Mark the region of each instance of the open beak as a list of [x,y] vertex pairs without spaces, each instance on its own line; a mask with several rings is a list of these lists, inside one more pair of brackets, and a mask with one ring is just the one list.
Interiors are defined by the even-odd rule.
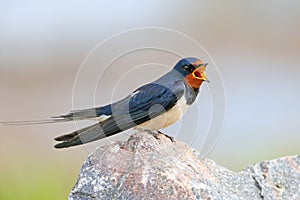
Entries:
[[192,73],[193,76],[197,79],[202,80],[208,82],[209,82],[208,78],[205,72],[206,67],[208,63],[205,63],[207,64],[202,65],[194,70]]

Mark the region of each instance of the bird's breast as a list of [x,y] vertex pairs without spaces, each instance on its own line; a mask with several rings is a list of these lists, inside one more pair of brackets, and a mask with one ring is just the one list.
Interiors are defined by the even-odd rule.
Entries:
[[175,123],[182,118],[183,115],[186,111],[188,107],[184,96],[182,96],[181,99],[178,100],[174,107],[162,114],[152,119],[137,126],[136,128],[155,130],[159,130],[163,128],[167,127]]

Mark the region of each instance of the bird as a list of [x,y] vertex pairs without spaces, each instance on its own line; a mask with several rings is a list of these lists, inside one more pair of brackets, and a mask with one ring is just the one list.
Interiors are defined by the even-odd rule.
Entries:
[[[39,124],[83,120],[93,120],[97,123],[54,138],[58,142],[54,147],[60,149],[85,144],[111,136],[132,128],[139,130],[161,133],[160,130],[171,125],[180,120],[190,105],[194,103],[199,92],[201,86],[203,82],[209,82],[208,78],[205,72],[207,65],[203,60],[193,57],[187,57],[179,60],[170,71],[159,78],[138,88],[124,98],[110,104],[87,109],[75,110],[63,115],[54,116],[47,120],[16,121],[8,122],[0,122],[6,125],[18,125]],[[173,137],[167,136],[171,139]]]

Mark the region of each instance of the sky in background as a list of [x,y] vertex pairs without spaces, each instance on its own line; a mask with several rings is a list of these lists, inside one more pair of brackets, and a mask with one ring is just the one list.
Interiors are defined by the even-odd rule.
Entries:
[[[263,1],[211,0],[213,1],[109,1],[70,2],[54,1],[49,2],[23,1],[0,2],[0,121],[48,118],[50,116],[64,114],[73,108],[82,108],[109,103],[111,99],[122,97],[143,83],[149,82],[168,70],[179,59],[175,54],[153,50],[144,50],[131,53],[115,62],[99,82],[93,80],[92,75],[97,79],[97,73],[81,77],[79,86],[75,81],[79,68],[92,49],[108,38],[123,31],[144,27],[158,27],[172,29],[186,34],[202,45],[212,58],[207,73],[210,78],[211,83],[203,87],[197,101],[200,111],[193,115],[192,110],[183,121],[184,127],[189,126],[188,122],[193,121],[193,126],[179,134],[177,138],[189,143],[189,132],[194,129],[195,122],[194,116],[198,117],[204,125],[211,116],[209,89],[215,94],[216,102],[223,102],[222,91],[214,88],[219,82],[215,70],[217,66],[223,79],[226,97],[226,112],[224,128],[217,144],[208,157],[233,170],[240,170],[253,163],[282,156],[300,153],[299,115],[300,111],[300,63],[299,59],[300,47],[300,2],[296,0],[276,1],[267,0]],[[24,173],[35,174],[32,182],[36,184],[43,180],[48,180],[47,174],[51,171],[53,182],[64,188],[61,192],[62,198],[66,196],[74,184],[80,167],[91,149],[104,143],[109,144],[110,140],[94,143],[88,148],[79,147],[60,151],[53,149],[54,137],[75,128],[74,123],[30,126],[0,126],[0,157],[2,165],[0,175],[11,184],[23,188]],[[186,56],[190,53],[209,60],[209,56],[203,50],[198,52],[177,35],[173,38],[163,33],[157,35],[140,33],[137,37],[129,36],[126,40],[121,37],[103,46],[88,59],[88,65],[104,70],[104,59],[108,60],[125,48],[130,49],[132,45],[147,42],[167,47]],[[190,145],[199,150],[201,144],[201,134],[206,131],[200,131],[198,139]],[[128,134],[122,134],[114,139],[126,139]],[[50,191],[54,192],[60,189],[49,185]],[[35,186],[31,186],[32,191],[40,190]],[[4,174],[16,174],[10,178]],[[174,133],[175,128],[166,130]],[[1,184],[0,193],[5,189]],[[148,63],[159,63],[154,66]],[[143,65],[136,69],[132,68]]]

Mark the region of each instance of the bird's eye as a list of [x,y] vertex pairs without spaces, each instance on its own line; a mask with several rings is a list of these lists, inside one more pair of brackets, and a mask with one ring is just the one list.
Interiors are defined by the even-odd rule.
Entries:
[[194,70],[194,66],[190,65],[185,65],[184,68],[186,71],[191,72]]

